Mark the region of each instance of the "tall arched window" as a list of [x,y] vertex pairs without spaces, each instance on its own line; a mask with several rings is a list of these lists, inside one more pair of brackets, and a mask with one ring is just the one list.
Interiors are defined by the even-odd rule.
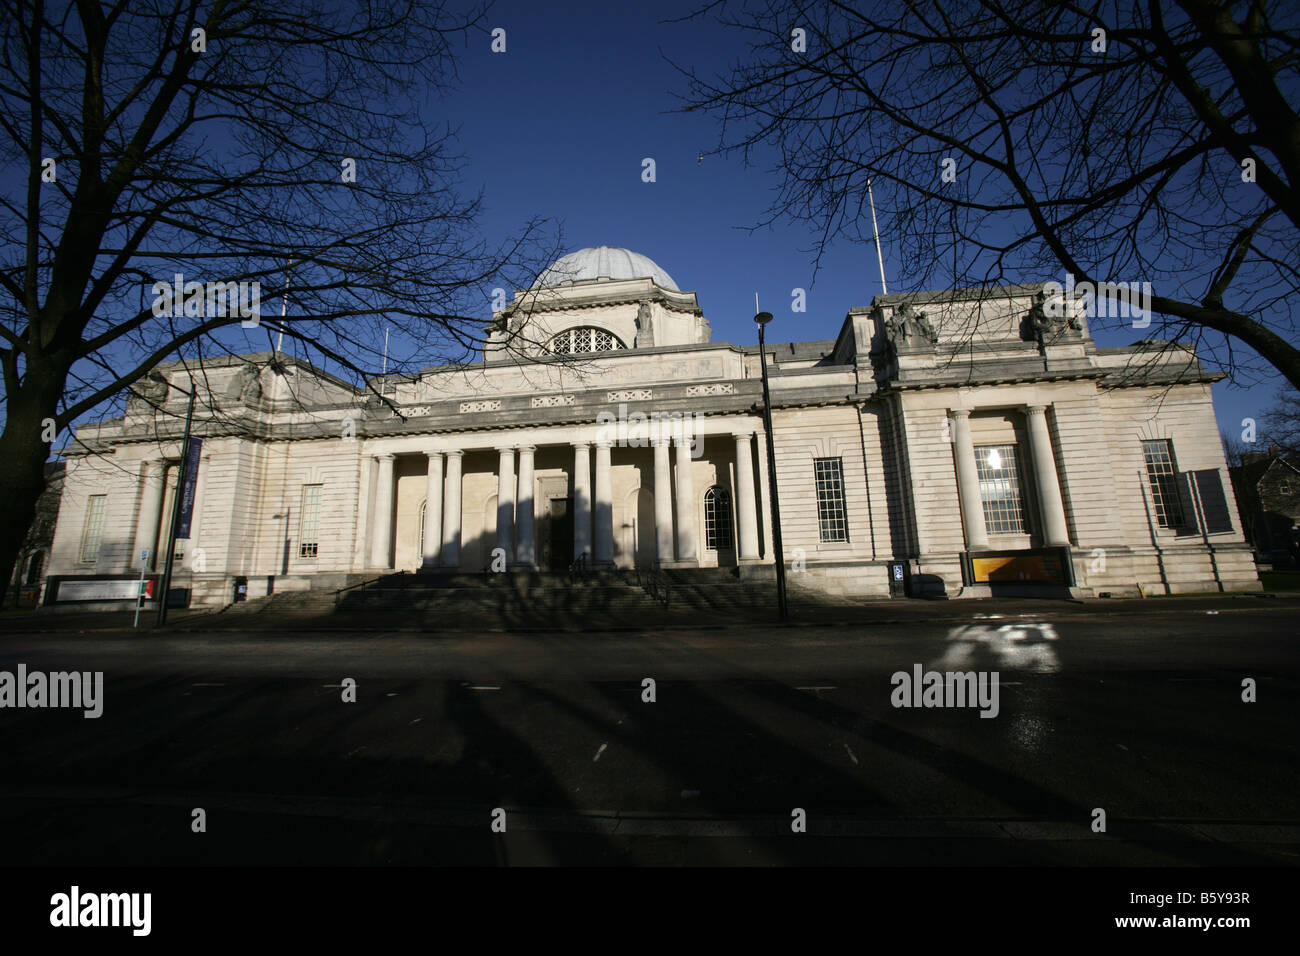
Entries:
[[705,543],[708,550],[733,550],[733,531],[730,496],[727,490],[720,486],[712,486],[705,492],[704,505]]
[[626,345],[614,334],[606,330],[593,327],[581,327],[567,330],[554,336],[547,345],[546,349],[550,354],[561,355],[599,353],[626,349]]

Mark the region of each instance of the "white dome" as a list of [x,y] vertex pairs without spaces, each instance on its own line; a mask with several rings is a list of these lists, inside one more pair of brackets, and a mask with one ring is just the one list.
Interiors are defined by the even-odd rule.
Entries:
[[564,256],[557,260],[543,272],[533,284],[532,288],[556,286],[566,283],[602,278],[617,279],[650,278],[662,288],[673,291],[680,291],[670,276],[650,258],[624,248],[603,246],[582,249]]

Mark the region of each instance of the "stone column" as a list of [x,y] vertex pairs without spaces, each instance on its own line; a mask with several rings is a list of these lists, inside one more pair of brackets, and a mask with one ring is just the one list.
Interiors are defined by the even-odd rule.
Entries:
[[590,556],[591,504],[589,443],[576,441],[573,445],[574,453],[573,494],[573,523],[574,545],[573,552],[575,560],[584,555]]
[[676,451],[676,489],[677,511],[677,559],[681,561],[697,561],[696,504],[693,487],[691,448],[692,443],[690,437],[679,437],[674,440]]
[[516,512],[516,561],[520,566],[531,569],[536,567],[534,537],[534,512],[535,508],[534,473],[534,460],[535,446],[527,445],[519,447],[518,486]]
[[987,550],[989,545],[981,497],[974,449],[969,426],[970,411],[966,409],[954,409],[952,413],[952,434],[956,461],[960,509],[965,530],[968,551]]
[[670,447],[670,438],[654,438],[653,442],[654,452],[654,481],[656,540],[656,555],[659,564],[674,561],[674,549]]
[[739,558],[743,560],[757,560],[759,556],[757,514],[754,486],[751,434],[734,434],[736,462],[737,507]]
[[508,563],[514,552],[514,512],[515,494],[514,447],[502,447],[497,449],[499,455],[496,540],[496,547],[504,553]]
[[372,566],[376,568],[392,568],[391,553],[392,547],[394,495],[394,464],[395,456],[391,454],[377,455],[378,465],[378,473],[375,498],[375,511],[372,526],[374,531],[372,557]]
[[443,456],[441,452],[426,452],[428,462],[424,527],[422,546],[422,565],[426,570],[437,566],[442,535],[443,481]]
[[1050,434],[1045,415],[1046,406],[1041,404],[1027,406],[1030,444],[1035,473],[1035,478],[1042,514],[1044,536],[1047,546],[1066,546],[1070,543]]
[[442,545],[441,564],[443,568],[458,568],[461,537],[462,507],[462,450],[446,451],[446,472],[443,496]]
[[760,523],[762,532],[763,553],[765,560],[774,562],[774,552],[771,495],[771,490],[765,432],[756,433],[759,483],[759,491],[762,514]]
[[149,554],[145,569],[150,571],[157,567],[157,545],[161,519],[162,498],[165,481],[165,462],[148,460],[141,463],[139,480],[142,486],[142,500],[137,525],[134,551],[131,557],[131,570],[139,570],[139,552],[147,549]]
[[610,442],[606,439],[596,442],[596,456],[594,508],[594,564],[599,565],[608,565],[612,563],[613,538],[613,506],[611,454]]

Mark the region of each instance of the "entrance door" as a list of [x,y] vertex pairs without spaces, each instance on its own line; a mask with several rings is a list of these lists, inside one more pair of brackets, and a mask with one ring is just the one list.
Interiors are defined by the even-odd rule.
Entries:
[[573,559],[573,531],[572,498],[549,498],[546,512],[543,517],[541,540],[541,565],[550,571],[567,571]]

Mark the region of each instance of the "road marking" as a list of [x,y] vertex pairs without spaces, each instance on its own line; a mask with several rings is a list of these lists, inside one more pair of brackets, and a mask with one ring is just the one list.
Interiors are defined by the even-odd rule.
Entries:
[[476,685],[471,685],[468,689],[475,690],[480,690],[495,691],[500,690],[500,686]]
[[600,758],[601,754],[604,752],[607,747],[607,743],[602,743],[598,750],[593,758],[593,762],[597,762]]
[[804,686],[795,688],[802,691],[811,691],[817,693],[824,690],[833,690],[838,689],[834,686]]
[[844,746],[853,763],[856,765],[860,764],[858,760],[852,751],[846,743]]
[[408,726],[421,721],[423,717],[418,717],[408,722]]
[[223,683],[195,683],[190,686],[195,687],[220,687],[227,686]]

